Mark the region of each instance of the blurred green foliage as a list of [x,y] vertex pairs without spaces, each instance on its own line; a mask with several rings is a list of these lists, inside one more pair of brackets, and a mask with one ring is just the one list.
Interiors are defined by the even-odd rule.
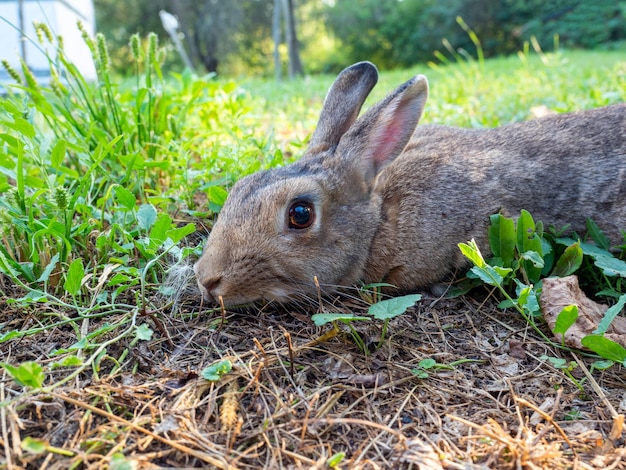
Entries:
[[375,60],[381,66],[390,68],[424,62],[432,59],[433,51],[442,48],[442,39],[449,51],[461,49],[475,55],[475,47],[470,37],[455,19],[459,16],[479,38],[486,57],[513,53],[522,48],[524,43],[534,37],[545,51],[552,49],[556,35],[561,46],[572,48],[594,48],[612,43],[624,47],[623,43],[617,43],[626,39],[626,2],[617,2],[613,0],[599,0],[587,2],[567,0],[505,0],[496,2],[488,0],[336,0],[335,4],[326,11],[331,30],[341,41],[342,47],[347,48],[348,62],[365,58]]
[[[435,50],[442,50],[449,56],[461,50],[472,56],[476,55],[475,44],[458,21],[457,16],[478,36],[486,57],[515,53],[534,37],[543,50],[551,50],[557,45],[567,48],[626,48],[626,2],[611,0],[582,1],[578,0],[391,0],[299,0],[296,4],[297,26],[302,58],[307,73],[336,72],[351,62],[368,59],[387,69],[410,66],[432,60]],[[137,0],[129,3],[116,0],[95,0],[98,28],[110,40],[112,60],[117,71],[127,74],[130,61],[126,38],[133,33],[157,32],[163,45],[170,42],[160,23],[158,12],[163,9],[178,16],[181,34],[192,58],[207,70],[227,75],[251,74],[273,75],[272,15],[275,0],[202,1],[180,0]],[[175,54],[169,54],[172,61],[164,66],[182,67]],[[286,59],[286,48],[280,47],[280,55]]]

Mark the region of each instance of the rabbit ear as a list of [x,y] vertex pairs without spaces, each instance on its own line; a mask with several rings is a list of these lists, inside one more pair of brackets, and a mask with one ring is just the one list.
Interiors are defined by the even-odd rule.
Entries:
[[361,166],[365,165],[366,178],[373,178],[387,164],[394,160],[404,149],[410,139],[421,116],[427,99],[428,91],[428,82],[425,76],[418,75],[399,87],[385,98],[367,111],[350,129],[341,140],[337,153],[351,159],[359,159]]
[[366,98],[378,80],[378,73],[376,67],[371,62],[359,62],[345,69],[340,73],[327,93],[317,126],[310,140],[309,149],[315,149],[312,153],[336,146],[345,132],[349,129],[356,119]]

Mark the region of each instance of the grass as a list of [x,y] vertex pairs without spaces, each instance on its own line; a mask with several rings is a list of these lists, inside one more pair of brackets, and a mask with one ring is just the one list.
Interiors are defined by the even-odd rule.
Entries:
[[[135,78],[119,84],[109,70],[105,38],[88,39],[98,74],[98,82],[90,85],[64,57],[62,43],[42,27],[41,47],[60,51],[58,57],[49,59],[54,78],[49,89],[37,84],[26,69],[12,71],[19,85],[0,101],[0,355],[4,373],[0,387],[3,460],[0,465],[89,467],[91,461],[113,466],[145,460],[164,465],[260,466],[273,463],[309,465],[334,457],[333,464],[357,465],[362,458],[390,458],[381,440],[365,448],[350,446],[341,436],[350,432],[350,442],[365,442],[363,437],[407,440],[395,430],[400,423],[386,419],[429,391],[437,396],[436,382],[422,383],[411,373],[426,357],[470,372],[481,349],[461,351],[436,342],[455,322],[440,324],[435,308],[431,345],[420,347],[400,319],[384,323],[385,344],[372,325],[358,331],[364,348],[372,337],[379,352],[393,358],[388,369],[407,378],[382,390],[401,389],[402,405],[390,406],[384,417],[359,409],[357,413],[327,414],[346,399],[337,387],[348,373],[352,393],[365,405],[378,396],[362,384],[380,384],[368,359],[339,361],[358,363],[350,373],[336,369],[325,383],[308,377],[306,370],[327,371],[324,360],[344,356],[348,347],[336,331],[311,341],[318,333],[310,323],[298,323],[276,311],[277,324],[266,311],[260,318],[236,317],[201,306],[196,299],[172,316],[164,279],[173,264],[188,262],[202,250],[199,239],[224,201],[229,185],[247,173],[292,161],[303,152],[307,137],[314,128],[324,95],[334,76],[309,77],[284,84],[254,80],[231,81],[183,74],[163,77],[156,35],[150,35],[143,50],[139,36],[130,40],[135,58]],[[459,60],[384,73],[367,106],[416,73],[426,73],[432,86],[425,121],[482,128],[530,118],[537,105],[561,112],[626,101],[626,63],[621,52],[565,52],[546,54],[526,51],[515,57],[483,61]],[[483,463],[505,449],[526,459],[524,439],[514,440],[494,423],[481,421],[479,435],[490,436],[495,447],[482,443],[475,454],[461,452],[457,438],[426,439],[441,460],[455,465],[465,458]],[[214,384],[196,378],[203,366],[235,363],[234,374],[219,369]],[[445,413],[444,400],[433,404],[433,423]],[[47,403],[78,419],[58,417],[41,403]],[[289,422],[300,423],[301,442],[294,441]],[[316,434],[315,426],[329,426],[328,439]],[[465,311],[468,304],[451,304],[442,317],[456,309]],[[532,340],[532,349],[538,356],[545,344]],[[460,390],[477,386],[458,377]],[[245,407],[249,421],[242,423],[238,406]],[[218,402],[230,417],[216,417]],[[72,422],[71,437],[60,432]],[[366,307],[358,305],[349,310],[357,314]],[[331,356],[316,355],[326,346]],[[568,461],[567,451],[554,462]],[[165,398],[180,396],[174,406]],[[259,457],[247,455],[256,446]],[[418,419],[409,413],[402,422]],[[290,444],[281,452],[280,440]],[[215,441],[201,438],[208,432]]]

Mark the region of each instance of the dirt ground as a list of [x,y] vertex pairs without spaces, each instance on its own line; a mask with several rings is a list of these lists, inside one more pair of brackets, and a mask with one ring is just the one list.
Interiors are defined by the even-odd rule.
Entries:
[[[316,327],[309,318],[319,307],[269,307],[241,312],[221,312],[187,301],[176,314],[167,311],[138,319],[156,330],[152,340],[129,347],[129,340],[109,345],[108,356],[118,358],[124,349],[130,348],[121,369],[111,375],[114,361],[102,360],[102,367],[47,393],[27,393],[5,373],[0,383],[0,401],[11,400],[0,411],[0,468],[163,468],[298,469],[329,468],[328,459],[334,456],[339,469],[626,469],[626,447],[620,419],[626,412],[626,372],[621,365],[588,374],[593,360],[549,347],[516,313],[495,308],[496,301],[485,292],[451,300],[425,296],[415,308],[390,322],[382,347],[375,349],[383,328],[381,322],[360,322],[354,326],[371,351],[367,356],[357,349],[347,328]],[[68,326],[1,344],[0,361],[15,364],[33,360],[44,365],[54,360],[49,352],[76,342],[76,332]],[[4,331],[37,325],[37,315],[8,305],[0,307]],[[199,377],[200,370],[225,358],[233,362],[233,370],[214,383]],[[323,306],[326,311],[366,311],[367,305],[359,300],[344,298]],[[582,390],[561,370],[555,368],[543,355],[573,360],[572,376],[581,384]],[[39,454],[24,449],[26,437],[42,439],[47,449]],[[438,366],[415,373],[421,360],[433,358]],[[53,381],[68,374],[67,368],[50,371]],[[120,313],[105,319],[112,324]]]

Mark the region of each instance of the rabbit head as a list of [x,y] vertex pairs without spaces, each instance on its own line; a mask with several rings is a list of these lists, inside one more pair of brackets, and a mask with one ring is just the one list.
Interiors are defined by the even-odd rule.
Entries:
[[240,305],[262,300],[287,300],[303,297],[316,297],[318,290],[330,292],[339,287],[353,284],[361,278],[370,254],[371,245],[380,224],[382,198],[374,189],[380,171],[403,151],[419,120],[427,97],[428,86],[426,77],[419,75],[406,82],[358,118],[363,103],[377,81],[378,71],[370,62],[362,62],[349,67],[339,74],[326,96],[317,127],[302,158],[294,164],[257,173],[244,178],[234,185],[208,238],[204,252],[194,267],[199,286],[204,296],[214,300],[221,297],[226,305]]

